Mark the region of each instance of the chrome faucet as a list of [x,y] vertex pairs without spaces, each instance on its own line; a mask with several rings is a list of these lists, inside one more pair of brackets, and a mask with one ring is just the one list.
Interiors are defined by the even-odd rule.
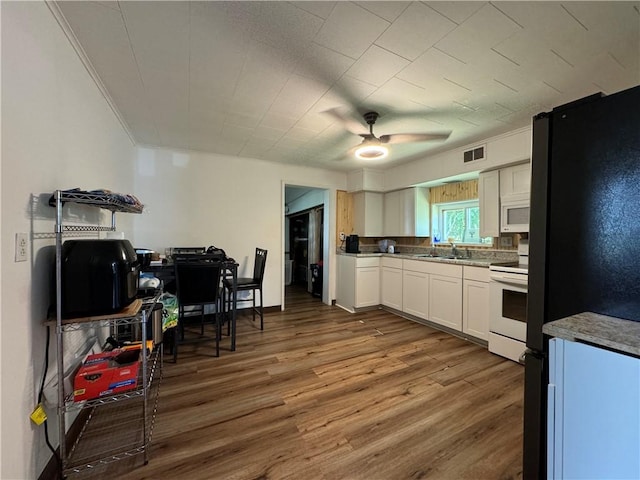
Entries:
[[458,251],[456,246],[455,243],[451,243],[451,255],[455,257],[459,256],[458,255]]

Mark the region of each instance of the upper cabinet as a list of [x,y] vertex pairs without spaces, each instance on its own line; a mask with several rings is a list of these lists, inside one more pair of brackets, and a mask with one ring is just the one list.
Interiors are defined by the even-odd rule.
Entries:
[[527,194],[530,192],[531,172],[530,162],[520,164],[500,169],[500,196],[502,197],[520,194]]
[[385,236],[394,236],[425,237],[429,236],[429,192],[428,188],[416,187],[385,193],[384,196],[384,221],[383,232]]
[[478,186],[480,233],[480,237],[498,237],[500,232],[500,170],[494,170],[480,173]]
[[383,194],[376,192],[362,191],[354,194],[353,200],[354,216],[354,229],[356,234],[367,237],[379,237],[383,235]]

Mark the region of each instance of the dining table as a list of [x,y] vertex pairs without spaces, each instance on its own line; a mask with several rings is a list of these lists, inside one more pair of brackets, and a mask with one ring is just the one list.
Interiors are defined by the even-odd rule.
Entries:
[[[235,351],[236,347],[236,330],[237,308],[237,290],[238,268],[239,264],[231,257],[226,257],[220,260],[222,268],[222,277],[231,281],[232,286],[230,291],[223,291],[223,295],[228,295],[231,301],[229,311],[224,310],[222,315],[229,315],[231,343],[231,351]],[[164,290],[169,292],[175,294],[175,265],[172,257],[158,261],[152,261],[150,265],[141,268],[141,273],[147,274],[151,274],[157,278],[162,282]],[[191,254],[192,258],[200,254]],[[227,305],[226,301],[222,304]],[[202,254],[204,258],[206,254]]]

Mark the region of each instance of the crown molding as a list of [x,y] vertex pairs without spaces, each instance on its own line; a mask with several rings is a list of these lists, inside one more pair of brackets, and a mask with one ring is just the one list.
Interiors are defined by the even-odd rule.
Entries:
[[64,33],[89,75],[93,81],[134,146],[137,145],[131,130],[116,105],[80,43],[61,10],[59,6],[55,0],[45,0],[46,4]]

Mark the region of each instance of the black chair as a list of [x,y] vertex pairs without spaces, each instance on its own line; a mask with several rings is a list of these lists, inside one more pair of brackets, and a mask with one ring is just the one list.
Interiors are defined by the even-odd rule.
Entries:
[[184,340],[184,324],[198,315],[200,319],[200,337],[196,340],[208,340],[204,335],[205,317],[205,306],[210,305],[214,306],[216,356],[219,356],[219,348],[222,326],[222,317],[221,313],[222,301],[220,281],[223,267],[220,261],[215,257],[204,254],[193,254],[191,255],[176,255],[174,259],[176,286],[176,294],[178,298],[179,310],[178,325],[174,334],[174,342],[173,351],[174,361],[177,361],[177,351],[178,343]]
[[[252,291],[252,308],[253,320],[255,323],[256,313],[260,314],[260,327],[262,331],[264,327],[263,302],[263,297],[262,288],[267,256],[267,250],[256,248],[253,274],[253,278],[237,278],[237,292],[246,291]],[[228,302],[229,310],[232,302],[231,294],[233,286],[231,279],[223,279],[223,284],[227,293],[226,297]],[[260,295],[260,305],[256,308],[256,290]]]

